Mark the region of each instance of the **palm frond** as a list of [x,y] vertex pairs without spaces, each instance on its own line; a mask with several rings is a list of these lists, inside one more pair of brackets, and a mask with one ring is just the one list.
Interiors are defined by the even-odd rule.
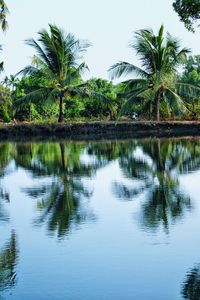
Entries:
[[44,74],[43,70],[41,70],[31,65],[28,65],[30,66],[26,66],[24,69],[20,70],[17,74],[14,75],[17,76],[21,75],[26,76],[41,76],[41,78]]
[[1,0],[0,3],[0,21],[1,27],[4,33],[8,28],[8,24],[7,19],[6,20],[8,13],[9,15],[9,11],[7,6],[4,0]]
[[147,78],[149,75],[149,74],[140,68],[131,64],[127,62],[119,62],[110,67],[109,72],[112,80],[113,79],[118,78],[122,76],[126,76],[131,74],[135,74],[143,78]]
[[193,84],[185,83],[178,82],[176,83],[176,87],[178,94],[179,94],[185,97],[188,97],[189,99],[193,98],[191,99],[200,99],[200,87],[192,85]]
[[141,88],[141,89],[134,91],[130,94],[125,103],[122,107],[118,115],[118,118],[117,119],[118,121],[121,116],[129,111],[130,111],[131,108],[134,102],[137,98],[142,98],[142,96],[146,91],[147,93],[147,89],[145,88]]
[[187,109],[184,102],[180,96],[175,92],[169,88],[167,88],[164,94],[172,110],[175,114],[175,115],[179,115],[183,114],[187,112]]
[[21,98],[14,102],[13,107],[16,110],[23,106],[27,104],[32,103],[38,102],[42,100],[47,100],[49,96],[52,93],[53,89],[53,88],[42,87],[38,89],[33,91]]
[[140,79],[136,78],[138,79],[130,79],[122,82],[121,85],[124,90],[125,91],[130,90],[134,90],[132,89],[138,88],[144,86],[148,87],[146,86],[148,86],[148,81],[145,79]]

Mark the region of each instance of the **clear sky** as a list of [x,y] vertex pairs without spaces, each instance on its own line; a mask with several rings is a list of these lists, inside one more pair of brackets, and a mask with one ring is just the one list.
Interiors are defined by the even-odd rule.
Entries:
[[79,38],[84,39],[88,39],[93,45],[86,54],[85,59],[90,69],[89,77],[99,77],[108,78],[107,69],[111,65],[119,60],[124,60],[138,64],[137,59],[134,52],[128,48],[128,44],[132,37],[135,30],[150,27],[157,31],[160,25],[164,24],[166,29],[173,35],[180,38],[183,46],[190,47],[195,55],[200,53],[200,32],[193,34],[188,32],[180,22],[172,7],[172,0],[78,0],[6,0],[10,10],[9,21],[9,29],[6,35],[1,37],[1,44],[3,44],[3,52],[1,56],[5,63],[5,72],[3,76],[16,73],[30,62],[30,58],[34,53],[30,47],[24,44],[24,40],[28,38],[37,37],[37,33],[40,29],[47,28],[48,23],[53,23],[73,33]]

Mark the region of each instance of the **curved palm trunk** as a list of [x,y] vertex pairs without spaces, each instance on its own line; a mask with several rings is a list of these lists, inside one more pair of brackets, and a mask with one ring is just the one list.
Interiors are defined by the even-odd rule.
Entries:
[[59,111],[59,115],[58,122],[61,123],[64,121],[64,112],[63,114],[64,108],[64,99],[62,95],[60,96]]

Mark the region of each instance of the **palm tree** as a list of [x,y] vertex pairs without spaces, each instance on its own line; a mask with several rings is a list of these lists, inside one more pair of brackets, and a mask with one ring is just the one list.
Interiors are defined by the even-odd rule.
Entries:
[[135,50],[140,59],[142,64],[142,68],[136,66],[127,62],[118,62],[111,67],[109,71],[111,75],[112,79],[126,75],[136,74],[139,78],[124,81],[124,90],[123,97],[127,100],[122,107],[120,114],[122,114],[130,108],[134,101],[138,100],[143,101],[142,105],[145,110],[149,109],[158,122],[160,118],[160,104],[161,100],[164,100],[167,106],[168,112],[171,108],[176,113],[185,112],[186,108],[183,101],[179,95],[187,94],[187,95],[196,93],[199,97],[200,92],[200,88],[194,86],[189,84],[178,83],[176,79],[177,75],[177,69],[183,62],[190,51],[186,48],[181,49],[178,40],[174,38],[168,33],[165,39],[164,34],[164,27],[161,26],[157,35],[151,30],[146,29],[140,30],[135,33],[135,41],[130,44],[130,47]]
[[8,8],[4,0],[0,0],[0,21],[1,27],[4,32],[6,31],[8,27],[8,23],[6,17],[7,19],[7,15],[9,12]]
[[16,88],[17,84],[19,81],[18,77],[17,79],[15,75],[9,75],[11,76],[6,76],[2,82],[3,85],[5,85],[5,87],[10,89],[12,93],[13,93]]
[[33,59],[32,65],[25,67],[20,73],[27,75],[41,76],[47,79],[48,83],[46,86],[40,86],[36,89],[15,103],[16,107],[22,105],[28,102],[44,100],[48,101],[59,100],[59,117],[58,122],[63,122],[64,102],[66,98],[73,98],[78,96],[81,97],[89,93],[87,85],[82,82],[80,74],[88,68],[84,62],[80,62],[82,58],[82,54],[89,46],[89,42],[77,40],[74,35],[69,33],[67,34],[55,25],[49,25],[50,32],[43,30],[39,32],[39,40],[30,39],[26,41],[27,44],[34,48],[37,54]]

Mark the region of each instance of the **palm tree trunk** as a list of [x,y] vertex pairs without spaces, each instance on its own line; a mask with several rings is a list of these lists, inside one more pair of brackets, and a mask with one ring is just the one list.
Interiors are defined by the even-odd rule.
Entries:
[[160,121],[160,103],[162,91],[163,91],[161,87],[156,94],[155,98],[154,111],[155,120],[158,121]]
[[156,99],[156,121],[160,121],[160,91],[159,91],[157,96]]
[[32,115],[31,103],[29,106],[29,122],[31,122],[32,117],[31,113]]
[[151,120],[152,114],[152,104],[150,102],[149,109],[149,120]]
[[59,115],[58,122],[61,123],[63,122],[64,118],[64,113],[63,115],[64,107],[64,101],[63,96],[60,96],[59,111]]

